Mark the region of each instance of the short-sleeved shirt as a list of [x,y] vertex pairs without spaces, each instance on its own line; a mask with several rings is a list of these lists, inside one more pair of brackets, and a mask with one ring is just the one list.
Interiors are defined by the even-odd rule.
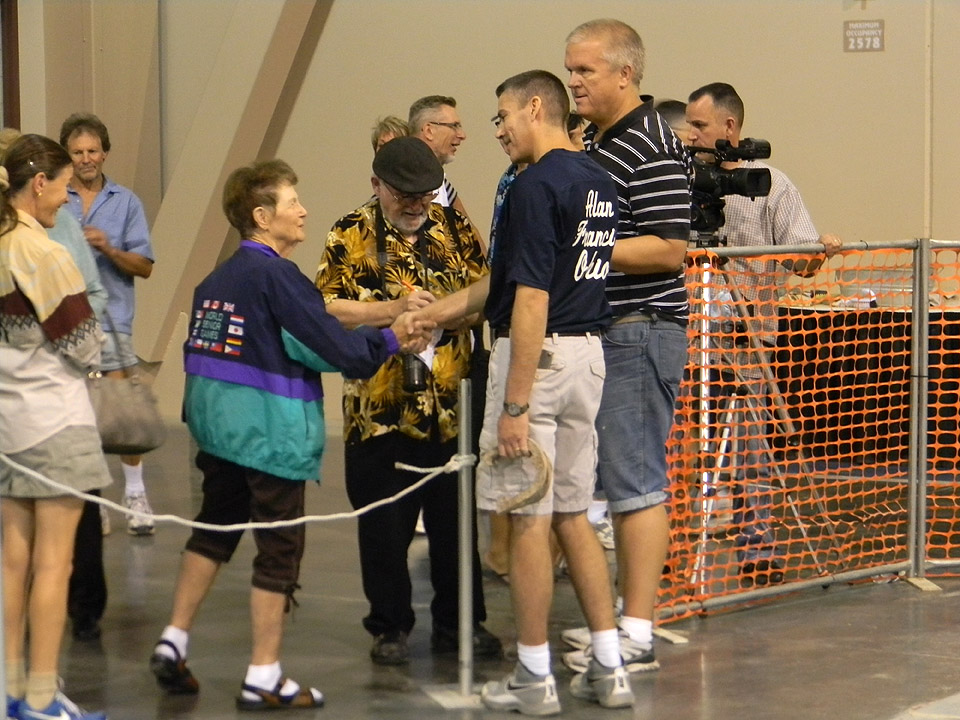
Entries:
[[[79,194],[68,186],[68,208],[76,220],[83,226],[94,226],[103,231],[113,247],[140,255],[153,262],[154,258],[149,236],[149,231],[142,203],[132,191],[104,177],[104,186],[93,201],[87,214],[83,216],[83,201]],[[134,277],[119,270],[103,253],[95,253],[101,281],[108,293],[107,311],[109,318],[103,318],[105,330],[115,329],[119,332],[131,334],[135,308]]]
[[488,261],[492,263],[495,251],[496,235],[497,228],[502,210],[505,203],[508,192],[513,182],[519,174],[518,164],[512,163],[504,172],[499,181],[495,194],[487,255]]
[[[343,386],[344,439],[349,445],[396,430],[415,439],[428,439],[435,433],[444,441],[457,437],[459,382],[470,371],[471,330],[445,331],[437,346],[425,392],[404,392],[402,385],[402,360],[400,356],[391,357],[370,380],[346,380]],[[408,293],[408,286],[422,288],[424,274],[418,246],[410,244],[385,218],[388,265],[382,270],[377,259],[376,220],[379,203],[371,201],[337,221],[329,233],[315,282],[328,303],[340,299],[368,302],[391,300]],[[487,273],[487,267],[479,237],[467,218],[453,210],[460,243],[447,226],[447,215],[441,205],[433,203],[423,230],[426,238],[429,275],[427,289],[439,298],[468,286]]]
[[555,148],[515,178],[501,213],[496,233],[498,249],[493,262],[491,281],[485,312],[492,328],[499,329],[509,326],[518,283],[549,292],[547,333],[598,331],[609,324],[611,313],[604,293],[617,226],[617,191],[608,174],[582,153]]
[[[646,235],[688,241],[690,230],[690,190],[693,174],[692,159],[667,124],[653,108],[652,103],[646,102],[630,112],[602,134],[600,141],[596,143],[597,125],[589,124],[584,133],[584,143],[588,155],[606,169],[616,184],[619,201],[618,239]],[[637,275],[611,271],[607,284],[608,298],[615,318],[638,311],[655,312],[667,318],[685,322],[688,314],[688,305],[684,279],[684,267],[675,271]]]

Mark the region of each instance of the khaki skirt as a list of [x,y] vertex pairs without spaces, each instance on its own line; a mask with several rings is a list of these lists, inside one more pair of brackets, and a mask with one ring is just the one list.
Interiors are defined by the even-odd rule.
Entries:
[[[76,490],[85,492],[106,487],[112,482],[101,447],[100,440],[96,427],[75,425],[66,427],[49,438],[26,450],[8,455],[11,460],[45,477]],[[43,499],[67,495],[63,490],[51,486],[0,459],[0,493],[3,497]]]

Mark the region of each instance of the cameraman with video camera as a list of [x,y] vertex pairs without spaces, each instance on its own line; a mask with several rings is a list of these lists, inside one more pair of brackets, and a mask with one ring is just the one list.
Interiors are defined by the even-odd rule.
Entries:
[[[719,163],[724,170],[768,170],[770,174],[769,194],[753,197],[737,194],[724,195],[725,206],[722,233],[730,247],[822,244],[828,258],[842,248],[841,239],[835,235],[818,235],[798,190],[784,173],[757,160],[738,160]],[[747,586],[782,582],[784,565],[774,544],[774,534],[770,525],[771,502],[767,464],[757,454],[766,431],[756,423],[747,423],[745,415],[738,433],[746,441],[750,464],[756,463],[758,478],[750,478],[750,486],[744,487],[746,477],[734,477],[734,522],[739,525],[737,544],[741,584]],[[730,258],[724,268],[728,281],[740,290],[762,328],[760,343],[770,349],[775,345],[778,322],[776,303],[790,271],[802,276],[812,275],[822,264],[821,257],[803,261],[783,261]],[[686,110],[690,146],[716,149],[718,141],[727,141],[735,148],[740,144],[744,113],[743,102],[731,84],[717,82],[703,86],[690,94]],[[767,394],[759,369],[746,367],[739,372],[749,380],[749,394],[764,399]],[[713,155],[706,155],[707,162],[717,160]]]

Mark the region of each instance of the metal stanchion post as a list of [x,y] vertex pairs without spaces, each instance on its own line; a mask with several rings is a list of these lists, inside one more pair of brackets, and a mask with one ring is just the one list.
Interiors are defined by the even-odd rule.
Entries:
[[929,371],[928,366],[929,330],[929,291],[931,252],[929,239],[920,239],[915,250],[914,261],[914,279],[912,311],[909,446],[908,554],[911,565],[909,576],[913,578],[923,578],[925,574],[926,536],[927,446],[927,416]]
[[[465,697],[472,694],[473,684],[473,568],[472,558],[473,534],[473,506],[472,502],[473,464],[465,463],[460,467],[458,476],[459,558],[459,686],[461,695]],[[472,431],[471,412],[472,408],[471,381],[465,378],[460,381],[458,453],[462,456],[472,453]]]
[[[479,696],[473,693],[473,555],[473,525],[474,521],[473,492],[473,463],[462,463],[458,471],[459,607],[459,686],[447,685],[424,685],[422,690],[447,710],[472,710],[481,708]],[[458,456],[469,456],[472,452],[471,412],[472,400],[470,379],[464,379],[460,381],[458,439]]]

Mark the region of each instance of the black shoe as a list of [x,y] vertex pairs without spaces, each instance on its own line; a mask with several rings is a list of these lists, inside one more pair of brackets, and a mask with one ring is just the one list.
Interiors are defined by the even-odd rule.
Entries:
[[370,657],[375,664],[391,666],[407,664],[409,660],[408,633],[401,631],[391,631],[377,635],[370,651]]
[[741,587],[749,588],[756,584],[759,588],[771,584],[778,584],[784,581],[784,563],[776,558],[744,562],[739,569]]
[[[501,641],[495,636],[478,623],[474,628],[472,637],[473,643],[473,653],[475,658],[501,658],[503,653]],[[431,638],[431,648],[436,653],[458,652],[459,648],[459,630],[435,626]]]
[[87,642],[96,640],[101,637],[101,629],[98,619],[90,617],[74,618],[72,625],[72,635],[75,640]]

